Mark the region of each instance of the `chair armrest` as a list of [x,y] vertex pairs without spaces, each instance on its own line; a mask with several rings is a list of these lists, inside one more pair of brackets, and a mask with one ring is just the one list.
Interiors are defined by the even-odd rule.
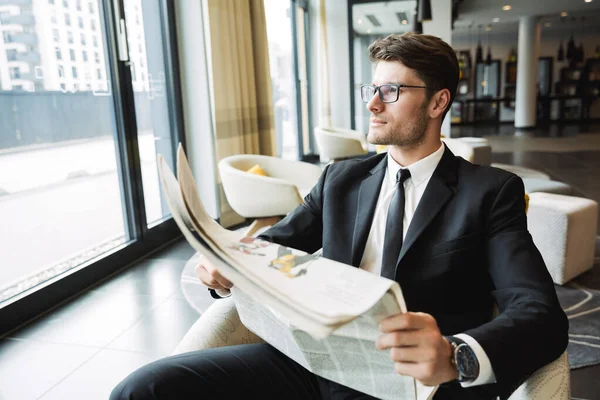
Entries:
[[570,400],[570,373],[567,355],[565,351],[559,358],[539,369],[522,384],[511,395],[508,400],[545,400],[549,399],[560,400]]
[[172,354],[179,354],[192,351],[249,343],[260,343],[264,341],[247,329],[242,323],[235,307],[235,303],[231,297],[214,301],[189,330]]

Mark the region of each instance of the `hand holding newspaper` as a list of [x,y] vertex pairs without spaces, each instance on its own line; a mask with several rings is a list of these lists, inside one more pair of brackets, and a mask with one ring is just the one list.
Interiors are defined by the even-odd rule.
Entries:
[[197,187],[181,145],[178,150],[177,164],[178,180],[162,157],[158,156],[159,173],[165,197],[174,219],[191,246],[206,257],[222,275],[233,283],[233,298],[242,323],[251,331],[298,363],[319,376],[382,399],[430,399],[438,388],[424,386],[411,377],[401,376],[396,373],[388,351],[379,351],[374,343],[381,334],[377,324],[386,317],[407,311],[399,285],[396,282],[332,260],[230,231],[222,227],[207,214],[198,195]]

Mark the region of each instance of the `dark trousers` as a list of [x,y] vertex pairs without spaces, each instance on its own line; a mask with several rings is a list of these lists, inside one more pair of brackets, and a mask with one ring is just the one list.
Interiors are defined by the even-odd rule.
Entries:
[[[247,344],[205,350],[177,355],[158,360],[139,369],[128,376],[111,393],[110,400],[191,399],[236,399],[249,398],[272,399],[319,399],[326,400],[375,399],[365,394],[316,376],[268,344]],[[434,399],[465,399],[464,395],[454,397],[447,388],[441,387]]]

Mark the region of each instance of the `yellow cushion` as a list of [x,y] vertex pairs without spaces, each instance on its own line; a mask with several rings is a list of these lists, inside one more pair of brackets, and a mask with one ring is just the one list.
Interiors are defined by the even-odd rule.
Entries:
[[376,145],[376,153],[378,154],[383,152],[387,150],[387,146],[385,145]]
[[263,176],[268,176],[265,172],[260,166],[261,165],[256,164],[256,165],[246,171],[246,172]]
[[530,199],[527,193],[525,193],[525,200],[526,206],[525,210],[527,214],[529,202]]

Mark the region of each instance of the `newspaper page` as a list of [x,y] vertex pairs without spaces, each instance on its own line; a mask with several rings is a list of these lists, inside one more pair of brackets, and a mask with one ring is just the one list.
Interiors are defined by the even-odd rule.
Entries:
[[[380,334],[376,326],[381,319],[406,310],[401,291],[397,283],[356,268],[271,243],[250,238],[244,238],[223,228],[208,216],[201,204],[184,154],[181,148],[178,158],[179,183],[161,158],[159,165],[163,187],[174,217],[185,236],[195,249],[201,252],[235,285],[234,300],[243,323],[256,334],[314,373],[344,385],[383,399],[426,399],[432,396],[436,388],[426,387],[409,377],[403,377],[395,373],[388,351],[376,350],[375,341]],[[177,182],[181,191],[177,192]]]
[[[406,312],[406,307],[399,287],[396,282],[344,264],[273,243],[253,238],[227,234],[228,231],[214,222],[197,226],[199,233],[213,239],[213,243],[227,255],[238,270],[269,290],[274,297],[291,302],[291,306],[296,308],[298,313],[304,314],[331,328],[327,334],[372,308],[388,290],[392,290],[400,306],[401,311]],[[199,222],[211,219],[202,206],[194,210],[190,210],[192,204],[201,205],[196,186],[184,153],[180,146],[178,153],[178,173],[183,199],[192,218]]]
[[326,338],[317,341],[310,335],[288,323],[283,315],[279,314],[265,306],[254,302],[243,292],[234,290],[234,300],[242,323],[251,331],[307,369],[322,377],[381,399],[429,399],[435,392],[435,387],[426,387],[410,377],[401,376],[396,373],[388,351],[378,351],[375,346],[376,338],[382,334],[376,329],[380,320],[399,311],[397,303],[392,295],[388,293],[370,310],[341,327]]
[[290,319],[295,325],[321,336],[325,336],[327,329],[317,322],[303,314],[298,314],[295,309],[291,308],[285,299],[275,299],[269,291],[231,266],[232,262],[226,255],[217,249],[215,250],[198,234],[184,205],[177,180],[160,154],[157,158],[159,174],[166,201],[171,211],[174,220],[191,246],[206,257],[208,261],[218,269],[221,274],[234,283],[237,288],[251,296],[255,301],[265,304],[277,303],[277,306],[283,314],[288,315]]

